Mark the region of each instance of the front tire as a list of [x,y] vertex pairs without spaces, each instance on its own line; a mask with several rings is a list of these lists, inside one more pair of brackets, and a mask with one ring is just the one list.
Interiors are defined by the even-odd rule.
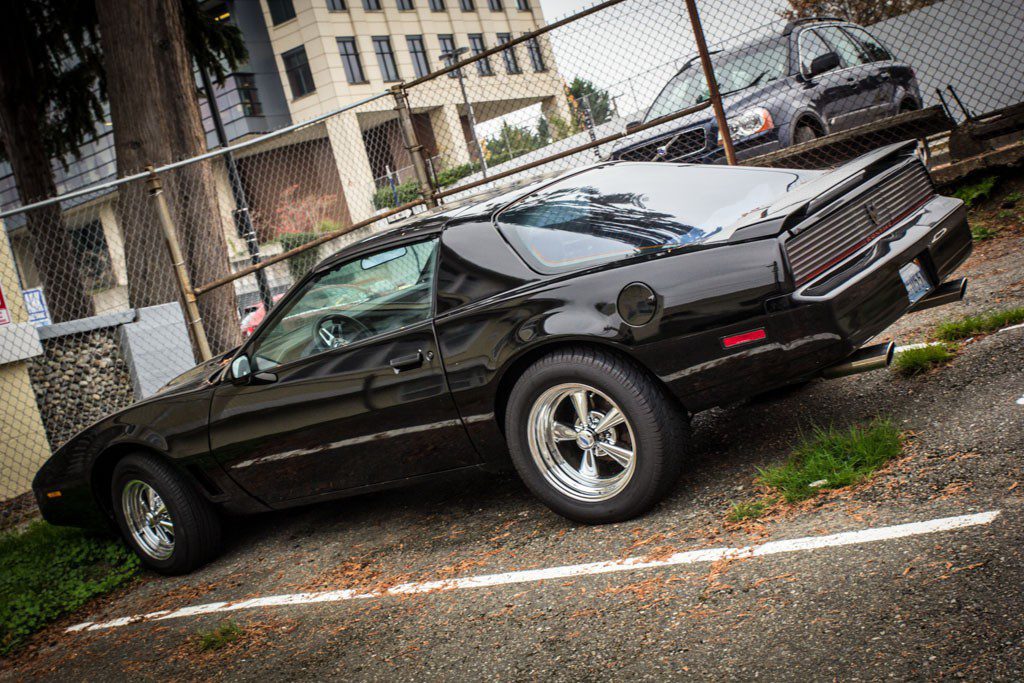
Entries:
[[608,523],[626,520],[646,512],[669,492],[681,472],[688,440],[688,424],[677,403],[635,363],[604,351],[584,347],[561,350],[540,359],[519,378],[509,397],[505,420],[513,464],[530,491],[555,512],[574,521],[585,523]]
[[189,482],[167,463],[156,457],[144,454],[133,454],[119,461],[114,469],[111,492],[116,521],[124,539],[146,566],[164,574],[184,574],[202,566],[220,551],[221,520],[211,504],[199,494]]
[[817,130],[810,124],[805,122],[800,122],[794,130],[793,141],[793,145],[799,145],[816,139],[820,137]]

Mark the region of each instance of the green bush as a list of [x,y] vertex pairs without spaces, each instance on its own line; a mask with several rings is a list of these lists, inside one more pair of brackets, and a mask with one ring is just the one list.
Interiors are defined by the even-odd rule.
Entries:
[[[389,185],[381,188],[376,191],[373,196],[373,204],[375,209],[379,210],[391,208],[416,200],[420,196],[417,181],[409,181],[400,184],[394,189]],[[398,201],[395,200],[395,189],[397,189],[398,195]]]
[[954,191],[953,195],[963,201],[969,207],[975,206],[986,199],[990,196],[998,181],[998,176],[988,176],[969,184],[962,184]]
[[438,186],[442,188],[447,187],[472,174],[480,171],[480,163],[471,162],[449,168],[437,173],[436,178]]
[[0,656],[9,654],[22,644],[26,638],[54,620],[81,607],[94,597],[108,592],[132,578],[138,572],[139,560],[123,544],[115,540],[94,538],[79,530],[55,527],[43,522],[35,522],[21,533],[0,534]]
[[863,427],[854,426],[845,431],[816,427],[810,437],[804,439],[798,444],[785,464],[759,471],[759,479],[761,483],[779,492],[787,502],[795,502],[814,497],[820,490],[841,488],[858,482],[901,453],[900,433],[890,421],[879,419]]
[[[319,248],[311,248],[289,259],[287,263],[292,280],[295,282],[302,278],[319,260]],[[279,241],[284,252],[288,251],[308,243],[320,237],[323,233],[317,232],[297,232],[293,233],[285,233],[279,236]]]

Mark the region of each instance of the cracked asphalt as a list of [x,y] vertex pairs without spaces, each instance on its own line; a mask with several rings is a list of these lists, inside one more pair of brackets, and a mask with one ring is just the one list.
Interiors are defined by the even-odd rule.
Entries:
[[[575,526],[537,504],[513,475],[466,477],[443,483],[231,521],[226,555],[199,572],[175,579],[149,575],[41,633],[21,656],[2,665],[0,680],[214,679],[219,680],[566,680],[763,679],[774,680],[1024,680],[1024,405],[1024,328],[992,334],[966,344],[952,363],[915,380],[879,372],[799,387],[698,415],[694,421],[695,454],[668,500],[639,520],[599,527]],[[202,603],[297,592],[355,588],[370,590],[404,581],[459,577],[638,556],[657,557],[688,549],[751,544],[933,519],[1000,509],[992,524],[895,540],[770,556],[430,594],[259,609],[136,624],[103,631],[64,633],[70,625]],[[879,415],[891,417],[907,435],[906,453],[865,484],[777,510],[763,520],[733,526],[724,521],[730,504],[754,496],[756,468],[783,461],[800,435],[816,424],[848,425]],[[972,279],[968,302],[908,316],[886,334],[905,343],[924,339],[934,322],[953,315],[1024,302],[1023,234],[1016,230],[981,246],[963,269]],[[216,652],[199,652],[197,636],[227,619],[242,627],[242,637]]]

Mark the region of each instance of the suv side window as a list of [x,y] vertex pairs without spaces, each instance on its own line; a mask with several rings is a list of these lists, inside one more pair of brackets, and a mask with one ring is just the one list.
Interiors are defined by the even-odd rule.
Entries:
[[800,34],[799,41],[800,67],[801,73],[806,74],[810,72],[811,64],[814,59],[833,50],[812,30],[805,30]]
[[427,241],[396,247],[358,257],[318,274],[306,282],[300,291],[290,298],[252,348],[256,371],[262,371],[402,328],[428,319],[432,314],[433,287],[437,238]]
[[849,26],[843,28],[846,32],[859,42],[865,59],[865,63],[891,60],[894,58],[889,51],[865,29],[858,27]]
[[839,56],[842,69],[850,67],[864,62],[863,56],[859,47],[839,26],[829,26],[815,30],[817,31]]

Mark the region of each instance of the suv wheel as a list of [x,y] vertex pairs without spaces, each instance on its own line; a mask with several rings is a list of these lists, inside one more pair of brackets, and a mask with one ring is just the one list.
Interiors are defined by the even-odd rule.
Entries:
[[123,537],[145,565],[165,575],[186,573],[204,564],[218,552],[220,547],[220,521],[216,509],[167,463],[150,455],[136,454],[123,458],[115,467],[112,484],[112,499],[116,519]]
[[811,141],[819,137],[818,131],[811,125],[807,123],[799,123],[795,129],[793,139],[794,145],[798,145],[807,142]]
[[681,473],[689,427],[677,404],[667,394],[665,390],[633,363],[608,353],[588,348],[562,350],[539,360],[526,371],[512,390],[505,417],[512,459],[519,474],[531,491],[554,511],[570,519],[586,523],[605,523],[626,520],[647,511],[665,495]]

